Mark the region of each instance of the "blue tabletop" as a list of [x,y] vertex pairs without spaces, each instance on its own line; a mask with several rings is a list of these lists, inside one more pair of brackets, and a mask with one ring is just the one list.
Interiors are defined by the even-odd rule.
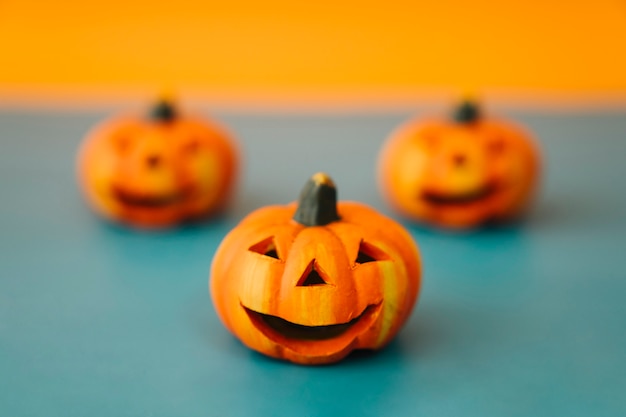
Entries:
[[378,197],[373,166],[383,138],[409,114],[325,115],[289,116],[222,114],[215,116],[238,136],[246,161],[233,206],[227,214],[199,226],[159,232],[136,232],[102,222],[85,207],[74,181],[74,155],[83,134],[106,113],[45,113],[3,110],[0,119],[0,416],[379,416],[626,416],[626,259],[626,112],[598,113],[505,113],[532,128],[542,145],[546,169],[539,198],[525,221],[508,227],[458,234],[433,231],[405,223],[421,249],[424,267],[423,288],[411,319],[392,343],[379,353],[359,353],[333,366],[305,367],[268,359],[243,347],[219,322],[208,295],[208,274],[213,255],[221,239],[245,214],[261,206],[292,201],[308,177],[317,170],[330,172],[338,186],[340,199],[363,201],[393,216]]

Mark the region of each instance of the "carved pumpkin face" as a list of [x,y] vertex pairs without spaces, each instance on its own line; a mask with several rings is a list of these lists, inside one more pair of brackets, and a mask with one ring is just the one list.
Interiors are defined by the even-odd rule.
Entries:
[[411,121],[394,132],[385,144],[379,159],[379,182],[384,195],[394,208],[409,218],[443,227],[456,228],[474,227],[487,222],[507,220],[520,214],[527,205],[537,183],[539,167],[538,153],[530,137],[523,131],[507,122],[481,117],[475,105],[465,102],[457,111],[454,120],[429,120]]
[[216,311],[227,328],[249,347],[266,355],[303,364],[320,364],[338,361],[355,349],[377,349],[389,342],[407,319],[416,300],[420,283],[420,262],[417,249],[410,236],[401,226],[366,206],[356,203],[336,203],[336,192],[331,180],[323,174],[316,174],[305,187],[298,204],[265,207],[252,213],[227,235],[215,255],[211,272],[210,289]]
[[110,219],[141,227],[164,227],[205,216],[221,208],[230,194],[236,171],[236,152],[232,140],[219,128],[204,120],[176,114],[168,103],[159,103],[150,117],[122,116],[105,122],[93,130],[84,141],[78,157],[78,176],[85,195],[95,210]]

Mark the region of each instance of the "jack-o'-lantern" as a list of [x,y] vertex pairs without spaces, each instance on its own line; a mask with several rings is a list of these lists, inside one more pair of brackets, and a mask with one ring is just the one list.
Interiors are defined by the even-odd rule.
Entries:
[[130,225],[150,228],[165,227],[202,218],[223,208],[231,193],[237,170],[237,152],[233,140],[224,130],[213,123],[198,117],[181,114],[167,101],[160,101],[148,115],[123,115],[107,120],[92,130],[85,139],[78,154],[78,172],[79,182],[88,201],[96,211],[109,219]]
[[411,237],[399,224],[364,205],[352,202],[337,202],[336,189],[331,179],[323,173],[318,173],[307,182],[297,203],[284,206],[270,206],[254,211],[227,235],[217,250],[211,267],[210,290],[215,309],[226,327],[248,347],[269,356],[302,364],[324,364],[338,361],[356,349],[378,349],[390,341],[408,317],[416,300],[420,284],[420,260],[417,248]]
[[391,205],[401,213],[414,220],[442,227],[453,228],[470,228],[484,224],[504,221],[517,217],[528,206],[538,181],[540,164],[538,151],[530,135],[519,127],[503,120],[485,117],[475,103],[466,101],[457,108],[451,120],[443,119],[412,120],[394,131],[384,145],[379,158],[378,174],[381,191]]

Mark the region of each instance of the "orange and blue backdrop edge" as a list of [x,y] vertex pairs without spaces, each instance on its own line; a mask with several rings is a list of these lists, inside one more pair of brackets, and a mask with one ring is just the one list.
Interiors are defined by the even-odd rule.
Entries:
[[303,2],[279,0],[226,2],[181,0],[176,2],[111,0],[104,2],[61,0],[54,2],[0,0],[0,102],[10,105],[18,103],[95,103],[157,94],[164,90],[235,106],[305,106],[362,105],[385,107],[443,94],[487,93],[497,97],[534,103],[611,102],[626,103],[626,1],[614,0],[545,2],[536,0],[503,2],[490,0],[390,1],[329,1]]

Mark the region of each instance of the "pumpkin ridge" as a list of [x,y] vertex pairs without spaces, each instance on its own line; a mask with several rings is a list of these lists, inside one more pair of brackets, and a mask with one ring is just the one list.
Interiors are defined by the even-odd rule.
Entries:
[[[332,228],[328,227],[329,228],[325,228],[336,240],[340,242],[341,246],[346,254],[348,253],[347,248],[347,247],[344,242],[340,237]],[[350,264],[351,269],[353,269],[353,267],[352,263],[350,259],[348,259],[348,261]]]

